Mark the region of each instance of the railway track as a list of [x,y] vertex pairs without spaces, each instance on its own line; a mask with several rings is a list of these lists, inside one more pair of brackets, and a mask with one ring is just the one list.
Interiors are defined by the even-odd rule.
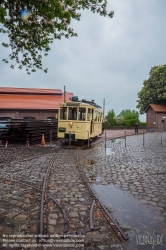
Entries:
[[95,203],[96,202],[100,208],[108,222],[109,222],[111,226],[114,230],[117,235],[120,239],[120,240],[125,239],[123,240],[128,240],[128,238],[127,236],[119,226],[112,216],[101,201],[98,197],[97,195],[90,185],[88,181],[88,179],[84,173],[83,167],[79,161],[79,153],[77,153],[77,165],[79,169],[81,176],[85,184],[88,188],[90,193],[93,198],[93,200],[90,211],[90,227],[92,230],[94,229],[92,219],[93,208]]
[[[114,240],[118,237],[120,241],[127,240],[127,236],[125,234],[117,224],[108,211],[98,198],[93,190],[92,190],[84,173],[79,156],[81,151],[74,149],[63,149],[54,151],[56,152],[48,151],[45,161],[40,165],[40,169],[36,175],[34,173],[33,168],[36,161],[36,155],[30,158],[33,164],[29,167],[29,171],[26,171],[24,166],[25,162],[23,158],[19,165],[23,164],[22,169],[15,174],[9,173],[3,177],[4,184],[6,183],[9,190],[6,190],[10,196],[12,187],[18,194],[23,188],[25,194],[23,195],[25,200],[29,197],[34,208],[27,210],[27,214],[30,216],[25,217],[27,220],[27,227],[21,224],[23,229],[21,232],[38,236],[35,242],[39,248],[47,243],[57,245],[57,242],[61,241],[61,247],[52,249],[60,249],[65,243],[67,238],[70,245],[72,246],[66,249],[73,249],[73,247],[84,249],[87,249],[91,245],[97,246],[102,240],[106,241],[109,236],[108,229]],[[19,218],[19,214],[26,215],[26,210],[18,214],[12,214],[15,203],[10,214],[5,214],[10,220],[15,221],[15,218]],[[74,236],[78,236],[77,240],[82,240],[83,244],[71,244],[75,240]],[[31,227],[30,226],[35,219],[38,226]],[[41,149],[36,150],[36,154],[42,156]],[[27,173],[34,174],[35,178],[30,178]],[[18,172],[22,173],[20,179],[18,174]],[[34,212],[35,210],[36,216],[31,216]],[[102,232],[103,239],[99,237]],[[106,225],[103,232],[103,225]],[[53,238],[49,237],[54,234]],[[27,180],[28,176],[31,180]],[[8,198],[3,201],[8,201]],[[23,179],[23,172],[25,177]],[[18,226],[14,229],[17,230]]]

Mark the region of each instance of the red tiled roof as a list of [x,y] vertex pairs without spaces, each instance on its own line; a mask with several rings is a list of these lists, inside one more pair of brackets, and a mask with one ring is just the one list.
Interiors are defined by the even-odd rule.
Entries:
[[156,112],[166,112],[166,105],[154,104],[150,104],[145,111],[146,113],[147,111],[150,107]]
[[62,94],[62,90],[58,89],[48,89],[32,88],[21,88],[5,87],[0,87],[0,94],[5,93],[3,94],[7,93],[5,94],[10,93],[16,94],[14,93],[21,94]]
[[[34,95],[28,94],[30,95],[22,94],[0,94],[0,110],[5,109],[40,109],[47,109],[51,110],[58,109],[58,106],[59,104],[64,102],[64,97],[62,92],[62,95],[55,96],[55,95],[42,95],[36,94],[38,95]],[[70,101],[69,98],[70,98],[74,95],[72,94],[74,93],[68,92],[66,94],[66,101]]]

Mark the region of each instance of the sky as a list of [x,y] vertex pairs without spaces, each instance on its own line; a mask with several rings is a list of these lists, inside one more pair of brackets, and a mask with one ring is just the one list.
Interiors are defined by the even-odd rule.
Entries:
[[[49,54],[43,61],[43,69],[48,68],[48,73],[46,74],[40,70],[28,76],[25,70],[11,69],[9,64],[2,62],[2,58],[7,58],[10,51],[0,46],[0,87],[43,88],[62,89],[66,86],[66,91],[71,92],[81,99],[94,100],[98,105],[103,106],[103,100],[105,97],[105,114],[113,108],[117,116],[124,109],[133,109],[139,111],[136,108],[138,96],[137,95],[143,86],[143,81],[148,78],[151,67],[166,64],[166,34],[165,30],[166,18],[165,12],[166,8],[166,0],[108,0],[108,10],[115,13],[113,18],[105,17],[93,13],[89,10],[81,11],[81,21],[72,21],[71,26],[78,35],[78,37],[73,37],[69,39],[62,38],[61,40],[55,40],[51,47]],[[0,41],[4,43],[8,39],[4,34],[0,34]],[[139,120],[145,121],[147,116],[141,115]]]

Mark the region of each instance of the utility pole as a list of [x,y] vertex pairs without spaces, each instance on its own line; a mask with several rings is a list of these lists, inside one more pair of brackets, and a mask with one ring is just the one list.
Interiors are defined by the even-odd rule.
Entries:
[[103,100],[103,118],[104,120],[105,107],[105,97]]

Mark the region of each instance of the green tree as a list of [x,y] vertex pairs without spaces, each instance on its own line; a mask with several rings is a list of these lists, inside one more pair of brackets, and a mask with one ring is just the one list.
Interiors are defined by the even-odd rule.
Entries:
[[[54,39],[61,39],[61,37],[69,38],[77,35],[70,26],[71,20],[75,19],[79,21],[81,16],[79,12],[82,9],[90,9],[94,13],[98,13],[103,16],[113,17],[115,11],[107,12],[107,1],[105,0],[25,0],[0,0],[0,23],[2,23],[2,28],[0,28],[0,32],[7,33],[9,39],[9,43],[1,43],[6,48],[11,47],[11,52],[8,58],[2,60],[7,64],[9,59],[13,60],[14,62],[11,66],[13,69],[17,63],[19,69],[25,66],[28,74],[37,70],[35,69],[42,69],[42,55],[47,56],[50,49],[50,44],[53,43]],[[30,12],[30,19],[21,19],[20,16],[22,10]],[[43,71],[47,73],[47,69]]]
[[113,109],[111,110],[109,110],[105,118],[106,122],[105,123],[106,126],[115,126],[116,124],[116,115]]
[[127,110],[122,110],[120,114],[119,114],[117,118],[120,117],[122,121],[121,125],[128,126],[132,126],[137,122],[135,121],[139,120],[139,114],[138,112],[134,110],[126,109]]
[[125,120],[127,117],[138,118],[139,116],[139,115],[138,111],[134,110],[126,109],[127,110],[122,110],[118,116],[119,117],[123,117]]
[[161,104],[165,105],[166,103],[166,65],[158,65],[160,66],[155,66],[151,68],[149,75],[149,78],[143,82],[143,86],[141,90],[138,94],[138,98],[140,98],[136,101],[138,102],[137,109],[138,107],[140,109],[140,113],[143,114],[149,104]]

